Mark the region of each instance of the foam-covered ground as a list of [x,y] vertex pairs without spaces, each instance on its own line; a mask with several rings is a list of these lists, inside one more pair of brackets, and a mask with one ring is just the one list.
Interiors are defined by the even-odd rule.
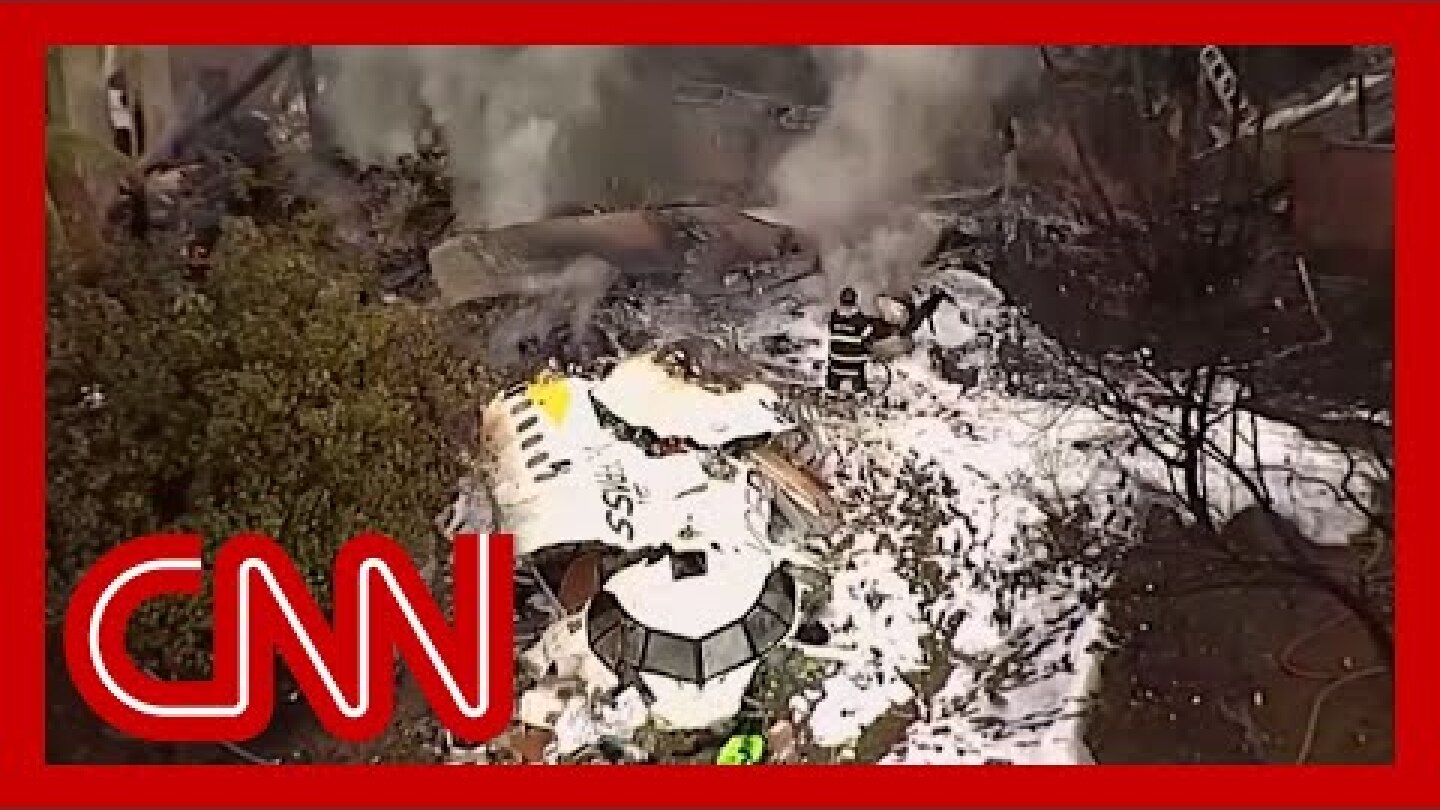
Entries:
[[[833,577],[833,601],[824,616],[837,660],[788,704],[803,738],[816,747],[853,753],[868,730],[887,714],[908,719],[904,731],[881,740],[884,763],[1080,763],[1090,761],[1081,741],[1085,701],[1093,688],[1102,649],[1104,548],[1130,541],[1142,525],[1145,507],[1172,489],[1163,464],[1132,447],[1126,427],[1076,403],[1001,394],[982,375],[980,385],[968,390],[942,379],[930,368],[924,344],[965,345],[998,322],[999,293],[984,279],[954,270],[943,279],[959,301],[936,314],[934,335],[894,364],[894,382],[886,397],[836,419],[814,413],[831,448],[827,478],[845,510],[845,525],[823,549]],[[824,309],[789,297],[753,297],[729,310],[664,296],[623,317],[644,318],[650,331],[671,337],[698,332],[737,343],[769,366],[760,338],[783,333],[802,346],[783,364],[788,382],[818,386],[824,353]],[[1346,456],[1284,424],[1256,420],[1256,453],[1277,506],[1316,542],[1340,543],[1363,527],[1363,517],[1336,495],[1335,487],[1350,470]],[[1222,520],[1250,504],[1249,493],[1218,471],[1209,482],[1216,519]],[[1089,544],[1058,560],[1045,533],[1056,515],[1079,516],[1078,533]]]

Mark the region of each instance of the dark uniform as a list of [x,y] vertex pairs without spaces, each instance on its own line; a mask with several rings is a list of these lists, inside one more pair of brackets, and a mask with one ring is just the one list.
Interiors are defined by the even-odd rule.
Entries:
[[1017,314],[1013,310],[1007,309],[1002,311],[1001,331],[999,336],[995,359],[1001,374],[1001,380],[1005,393],[1012,395],[1019,393],[1022,381],[1026,356],[1024,345],[1024,333]]
[[874,328],[872,321],[855,306],[855,294],[848,289],[842,293],[842,308],[849,308],[851,312],[832,311],[829,320],[829,351],[826,387],[833,391],[839,391],[846,382],[851,390],[858,393],[867,391],[866,370]]

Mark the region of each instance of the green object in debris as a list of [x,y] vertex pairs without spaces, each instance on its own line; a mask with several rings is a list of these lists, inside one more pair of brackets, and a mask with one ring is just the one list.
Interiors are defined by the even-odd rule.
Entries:
[[765,742],[763,736],[756,734],[745,734],[730,737],[720,751],[716,760],[716,764],[723,765],[733,765],[756,764],[760,763],[764,753]]

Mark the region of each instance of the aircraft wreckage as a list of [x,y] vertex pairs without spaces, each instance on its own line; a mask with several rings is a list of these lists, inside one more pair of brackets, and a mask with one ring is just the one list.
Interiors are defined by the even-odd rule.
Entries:
[[698,290],[720,291],[737,280],[803,275],[819,271],[818,249],[805,234],[769,216],[724,205],[679,203],[651,208],[560,216],[493,229],[458,232],[429,251],[428,262],[443,299],[448,305],[495,297],[532,295],[589,287],[601,293],[623,275],[630,278],[676,279],[682,276]]
[[804,461],[819,457],[805,430],[787,414],[776,391],[764,384],[724,378],[696,362],[721,347],[701,341],[681,341],[623,361],[601,380],[550,373],[504,390],[482,415],[483,444],[493,466],[491,494],[498,522],[515,535],[518,573],[531,573],[536,594],[517,593],[517,638],[534,640],[520,662],[538,684],[519,700],[520,720],[531,727],[552,728],[567,698],[578,693],[600,700],[638,699],[659,730],[708,728],[735,715],[760,660],[781,645],[792,643],[808,612],[825,599],[829,584],[816,559],[805,550],[806,537],[832,529],[839,511]]

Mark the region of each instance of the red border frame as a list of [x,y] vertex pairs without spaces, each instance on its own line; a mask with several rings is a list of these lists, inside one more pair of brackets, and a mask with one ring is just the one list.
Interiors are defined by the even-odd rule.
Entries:
[[[298,4],[35,4],[0,7],[0,70],[14,122],[0,129],[0,159],[6,162],[7,193],[0,196],[8,316],[0,320],[0,374],[9,392],[1,401],[9,456],[0,488],[10,533],[0,574],[0,632],[10,653],[0,672],[0,803],[168,805],[591,804],[626,806],[690,803],[710,805],[772,799],[787,805],[1074,803],[1120,805],[1426,803],[1422,786],[1437,776],[1435,732],[1428,719],[1440,717],[1440,698],[1422,675],[1436,663],[1437,622],[1420,620],[1426,599],[1424,572],[1440,570],[1440,545],[1416,540],[1418,499],[1428,476],[1418,462],[1440,450],[1419,403],[1434,381],[1416,373],[1425,337],[1416,319],[1435,292],[1436,252],[1422,232],[1423,197],[1436,181],[1435,145],[1440,139],[1431,77],[1440,76],[1440,7],[1415,4],[1267,4],[1221,2],[1149,5],[1080,3],[952,5],[870,3],[823,7],[803,3],[565,4]],[[547,769],[435,767],[47,766],[43,763],[43,548],[44,516],[42,103],[44,46],[69,43],[247,43],[273,41],[279,31],[318,43],[496,42],[697,44],[809,43],[1072,42],[1393,43],[1400,59],[1398,313],[1399,362],[1412,372],[1399,376],[1398,406],[1404,426],[1398,501],[1406,544],[1399,549],[1400,647],[1397,765],[1342,768],[1300,767],[910,768],[902,776],[864,766],[799,766],[723,771],[697,766]]]

